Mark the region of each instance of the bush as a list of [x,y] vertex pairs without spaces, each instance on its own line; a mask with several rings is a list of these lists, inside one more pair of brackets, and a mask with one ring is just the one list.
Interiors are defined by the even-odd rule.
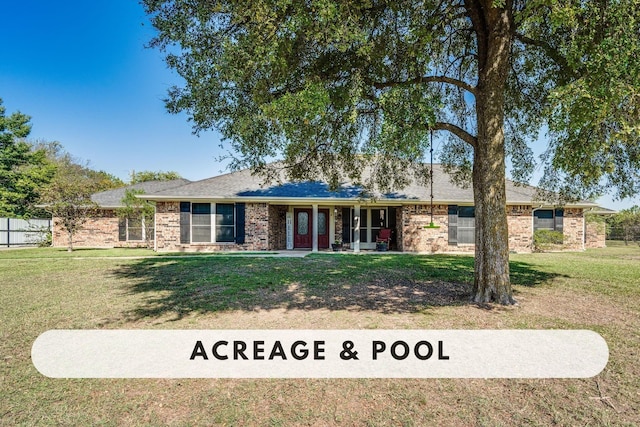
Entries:
[[542,251],[547,250],[559,245],[563,245],[563,233],[559,231],[547,230],[538,230],[534,232],[533,240],[534,242],[534,249],[537,251]]

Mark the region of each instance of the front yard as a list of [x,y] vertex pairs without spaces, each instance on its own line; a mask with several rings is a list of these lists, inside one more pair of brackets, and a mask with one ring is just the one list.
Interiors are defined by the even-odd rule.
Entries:
[[[0,251],[0,344],[2,396],[0,400],[0,424],[6,425],[461,425],[640,425],[640,247],[626,246],[571,253],[512,255],[511,270],[518,307],[468,305],[474,258],[466,256],[356,255],[326,253],[300,258],[248,258],[231,256],[122,258],[129,255],[152,255],[141,252],[78,251],[66,256],[53,248]],[[32,341],[47,329],[148,329],[482,329],[539,328],[590,329],[602,334],[610,348],[609,364],[598,377],[587,379],[525,380],[270,379],[266,380],[142,380],[52,379],[41,376],[30,362]]]

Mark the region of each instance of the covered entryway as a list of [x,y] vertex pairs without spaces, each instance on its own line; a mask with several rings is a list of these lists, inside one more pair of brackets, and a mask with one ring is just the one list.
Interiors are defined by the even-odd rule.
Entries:
[[[313,210],[305,208],[296,208],[294,211],[294,249],[311,249],[313,246]],[[329,248],[329,209],[317,209],[318,221],[318,248]]]

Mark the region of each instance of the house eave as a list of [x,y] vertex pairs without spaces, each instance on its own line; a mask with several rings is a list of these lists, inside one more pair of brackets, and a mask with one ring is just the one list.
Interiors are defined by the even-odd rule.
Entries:
[[[159,202],[174,201],[190,201],[227,203],[232,202],[259,203],[264,203],[284,205],[308,205],[312,204],[325,205],[351,206],[355,204],[366,206],[371,205],[397,206],[406,205],[420,205],[431,204],[430,200],[415,199],[381,198],[323,198],[301,197],[264,197],[220,196],[216,197],[208,196],[190,196],[170,195],[172,196],[144,195],[136,195],[136,197],[141,199]],[[523,200],[515,200],[513,201],[507,201],[507,206],[522,205],[530,205],[536,209],[543,208],[551,209],[555,207],[554,205]],[[447,200],[434,200],[433,205],[473,205],[473,201],[467,200],[461,200],[449,199]],[[598,204],[588,203],[575,203],[565,205],[566,207],[575,208],[597,208]]]

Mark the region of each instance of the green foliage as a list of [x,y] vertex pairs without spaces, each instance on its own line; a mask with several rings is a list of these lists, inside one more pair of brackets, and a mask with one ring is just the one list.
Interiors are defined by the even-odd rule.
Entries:
[[[290,0],[261,0],[248,3],[235,0],[201,1],[173,0],[145,0],[144,5],[159,33],[150,46],[169,50],[166,62],[184,78],[185,86],[171,89],[167,105],[171,112],[187,111],[196,131],[218,127],[233,146],[234,167],[249,166],[265,173],[265,160],[282,156],[291,176],[302,179],[323,177],[332,184],[344,177],[358,176],[364,162],[400,162],[399,168],[373,169],[376,181],[384,188],[402,185],[406,180],[389,178],[389,174],[406,175],[410,161],[421,161],[429,128],[447,131],[453,138],[443,144],[442,158],[461,183],[469,177],[473,155],[470,145],[478,126],[475,97],[483,90],[504,92],[504,145],[516,179],[527,182],[537,164],[527,143],[536,139],[543,124],[549,129],[550,148],[543,161],[547,168],[543,185],[567,199],[595,195],[607,189],[624,197],[640,190],[640,109],[640,46],[636,39],[640,31],[640,0],[570,1],[533,0],[453,1],[404,1],[384,3],[347,1],[298,2]],[[484,87],[504,83],[479,81],[486,55],[482,42],[492,30],[493,18],[505,8],[514,36],[507,43],[508,76],[505,87]],[[379,156],[357,157],[365,153]]]
[[91,199],[92,194],[103,189],[104,184],[101,175],[66,158],[58,163],[53,179],[44,189],[42,193],[42,201],[45,205],[45,209],[50,212],[59,225],[67,232],[68,240],[68,250],[73,251],[73,236],[88,219],[92,215],[96,213],[97,206]]
[[153,236],[155,212],[155,203],[150,201],[145,200],[135,197],[137,195],[146,193],[143,190],[127,189],[122,200],[123,207],[119,208],[117,213],[120,218],[127,219],[141,219],[145,230],[145,238],[148,249],[153,249]]
[[172,171],[142,171],[138,172],[132,171],[130,175],[130,184],[134,184],[143,182],[154,181],[167,181],[174,180],[182,178],[178,172]]
[[534,246],[535,251],[544,251],[563,244],[564,237],[563,232],[559,231],[551,230],[540,229],[535,231],[533,236]]
[[[560,77],[556,77],[556,86],[551,88],[545,108],[551,139],[551,150],[547,159],[546,185],[567,195],[575,195],[586,198],[613,190],[620,197],[632,196],[640,191],[640,90],[640,46],[637,42],[637,36],[640,32],[640,1],[634,0],[584,2],[575,0],[568,2],[539,2],[544,13],[531,23],[530,31],[540,35],[546,46],[562,57]],[[558,74],[557,70],[549,69],[545,73]]]
[[[184,86],[171,88],[166,104],[171,113],[187,112],[196,132],[217,127],[230,145],[233,168],[250,167],[269,178],[277,176],[273,168],[283,168],[291,178],[305,180],[324,179],[333,187],[348,179],[368,189],[375,186],[387,191],[406,185],[411,173],[424,176],[421,166],[431,130],[450,138],[442,140],[442,159],[458,184],[473,179],[478,237],[477,274],[499,274],[501,279],[482,277],[478,280],[491,289],[507,289],[496,282],[507,282],[507,224],[504,202],[505,163],[510,160],[516,180],[527,181],[537,165],[528,142],[536,140],[543,125],[549,130],[550,146],[544,161],[546,168],[543,185],[561,199],[591,196],[605,189],[623,196],[640,191],[640,89],[639,0],[566,1],[540,0],[403,0],[391,2],[354,1],[236,0],[142,0],[158,33],[149,45],[167,51],[166,61],[184,80]],[[282,158],[282,162],[270,165],[269,160]],[[478,289],[478,299],[489,296]],[[365,181],[362,171],[372,174]]]
[[624,240],[625,244],[634,241],[640,242],[640,206],[637,205],[630,208],[622,210],[616,214],[608,217],[606,221],[609,228],[609,238]]
[[53,175],[55,167],[48,159],[44,151],[33,147],[23,139],[29,135],[31,128],[30,117],[18,112],[13,113],[8,116],[4,115],[6,110],[0,98],[0,216],[15,217],[28,217],[41,216],[41,211],[34,206],[38,200],[40,189],[50,180]]

